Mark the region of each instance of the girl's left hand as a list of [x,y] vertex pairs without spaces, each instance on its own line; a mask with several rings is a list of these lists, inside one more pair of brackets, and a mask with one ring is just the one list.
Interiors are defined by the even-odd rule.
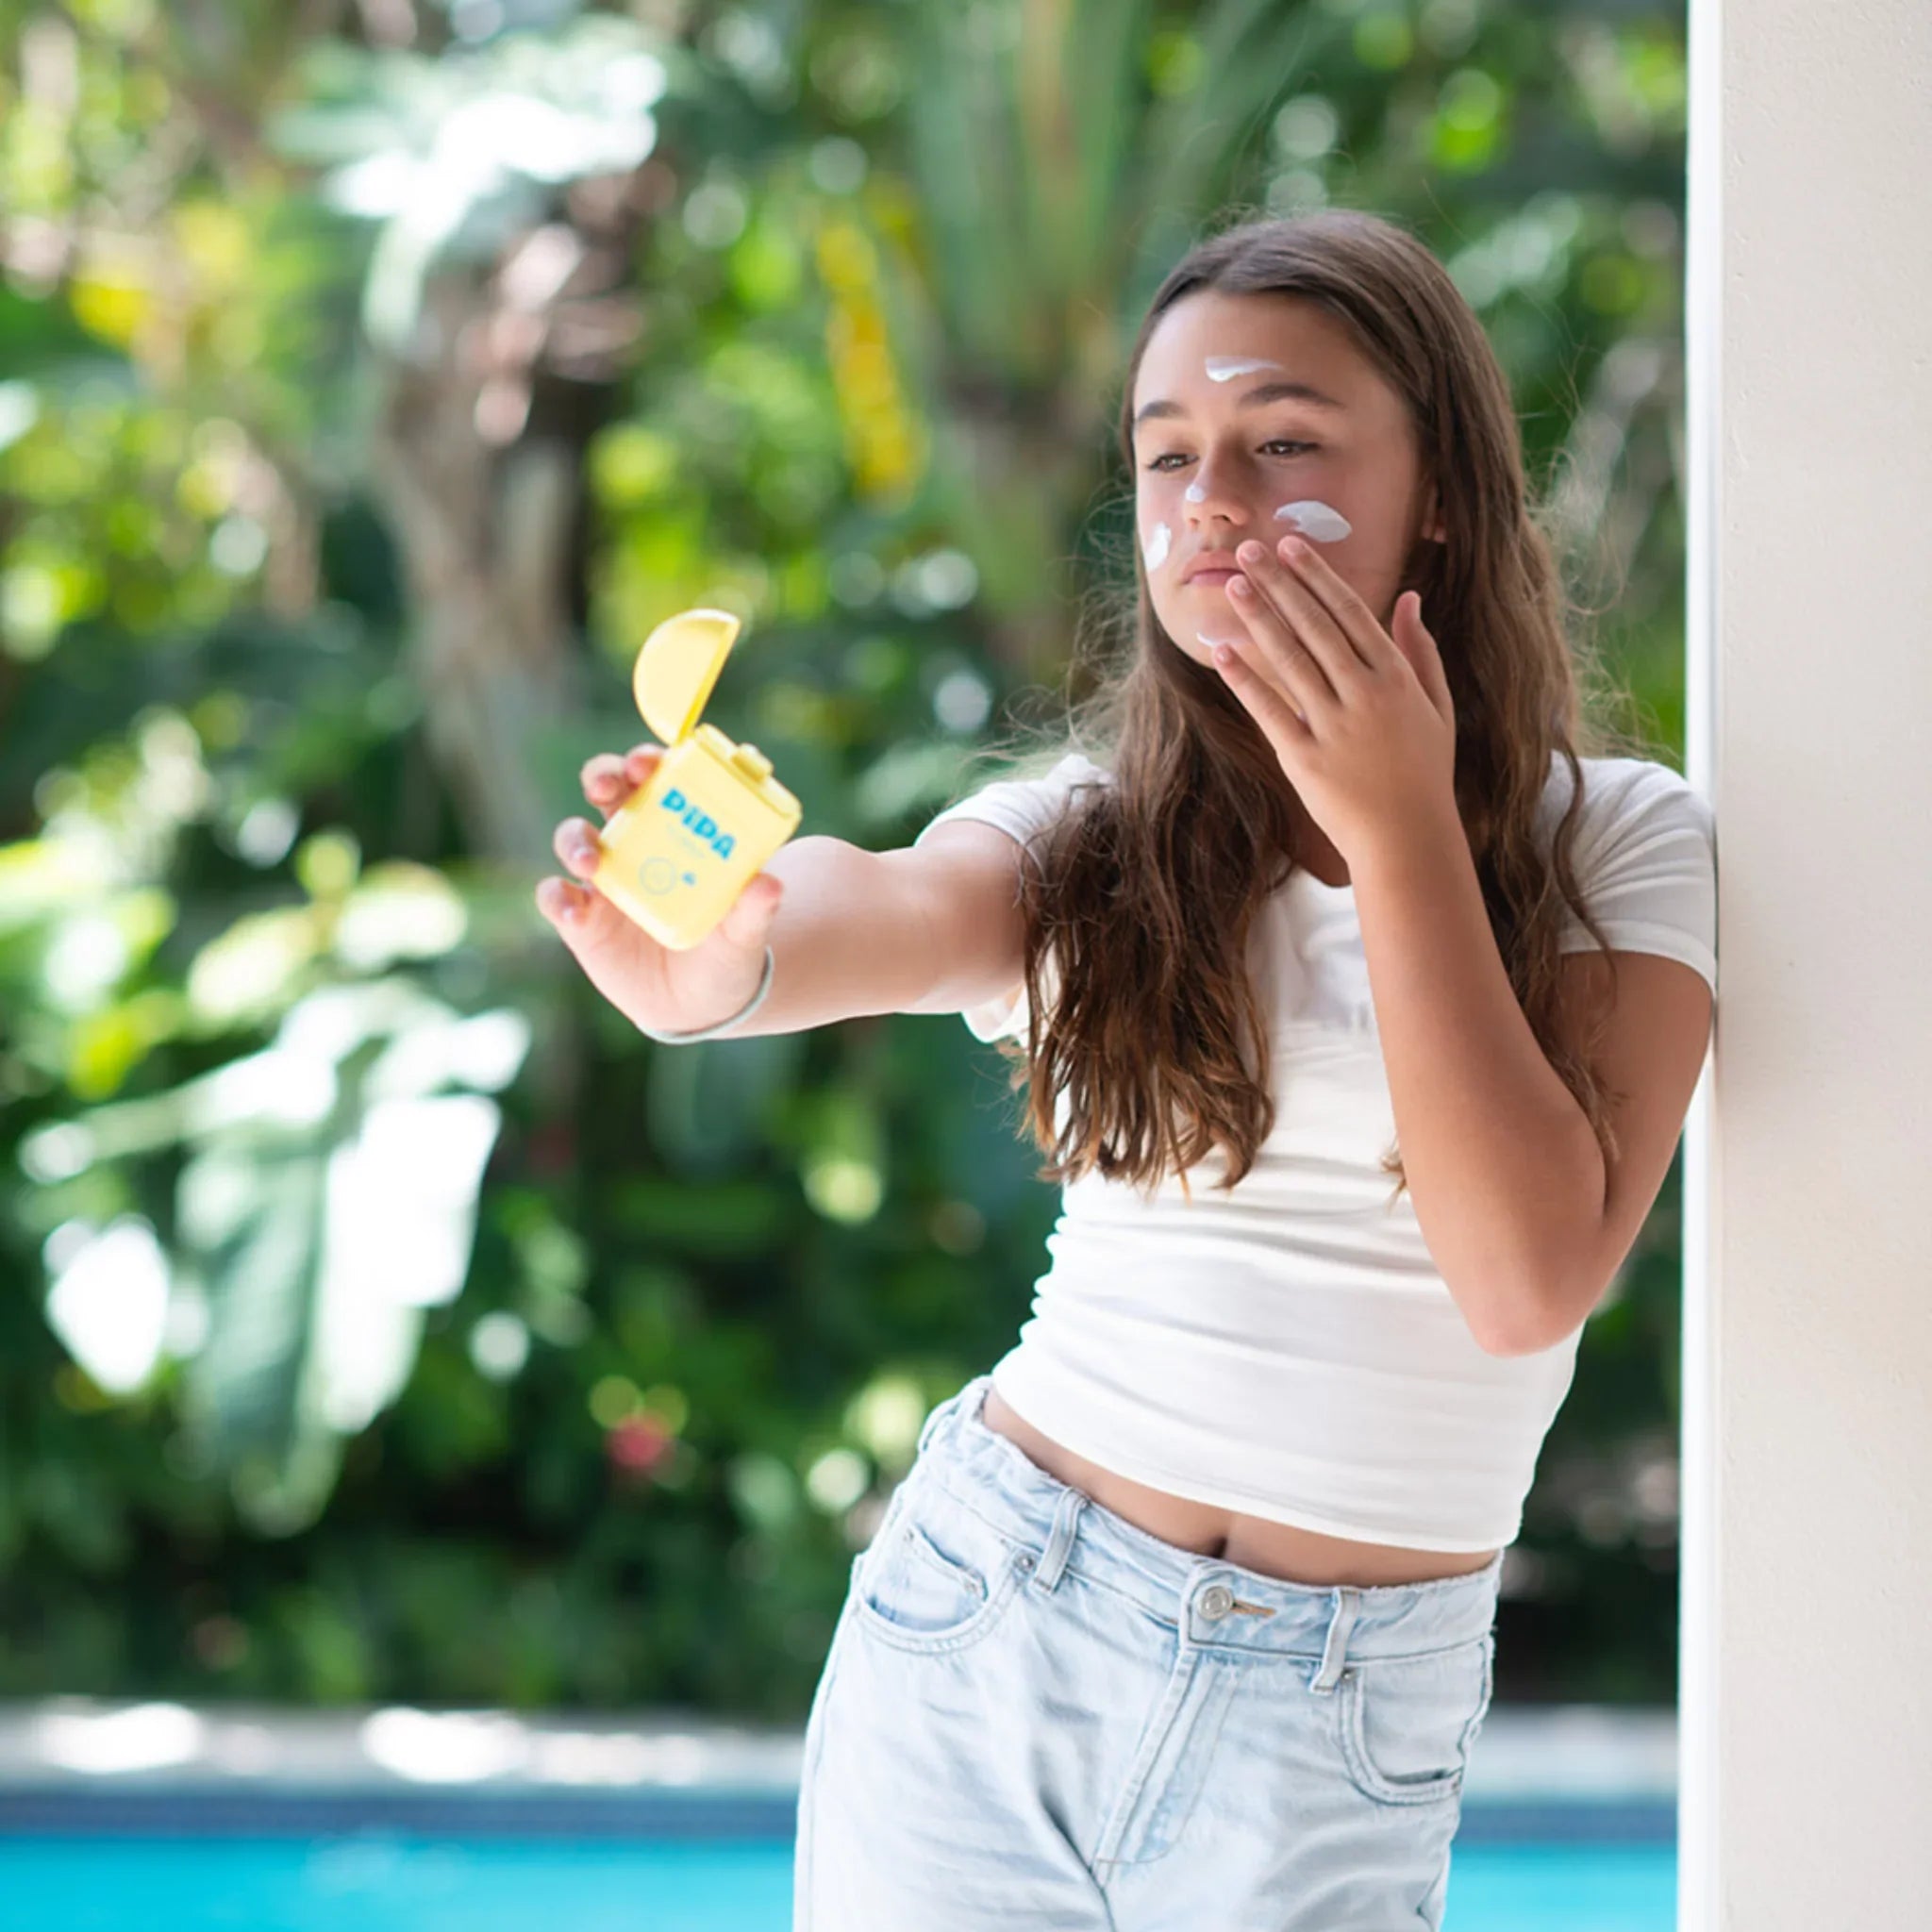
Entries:
[[1435,641],[1421,621],[1419,593],[1405,591],[1394,608],[1392,639],[1359,596],[1303,538],[1288,536],[1274,553],[1253,539],[1236,549],[1241,574],[1226,581],[1226,595],[1250,632],[1224,665],[1223,646],[1212,654],[1215,666],[1259,725],[1307,808],[1350,867],[1388,844],[1442,820],[1460,825],[1454,790],[1455,710]]

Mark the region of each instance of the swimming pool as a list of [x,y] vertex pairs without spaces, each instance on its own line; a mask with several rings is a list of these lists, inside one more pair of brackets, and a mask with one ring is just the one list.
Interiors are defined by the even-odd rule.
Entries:
[[[798,1736],[669,1719],[541,1722],[502,1713],[189,1711],[178,1706],[97,1707],[62,1700],[0,1717],[0,1931],[286,1932],[789,1932]],[[1670,1932],[1675,1918],[1674,1724],[1670,1712],[1620,1713],[1573,1707],[1546,1712],[1492,1711],[1473,1762],[1451,1871],[1446,1932]]]
[[[556,1839],[460,1839],[366,1830],[331,1838],[260,1836],[192,1839],[121,1835],[0,1836],[0,1925],[118,1932],[132,1924],[165,1932],[525,1932],[539,1925],[604,1932],[789,1932],[792,1846],[788,1840],[682,1843]],[[1458,1840],[1453,1858],[1445,1932],[1667,1932],[1674,1925],[1675,1848],[1646,1843],[1520,1843]]]

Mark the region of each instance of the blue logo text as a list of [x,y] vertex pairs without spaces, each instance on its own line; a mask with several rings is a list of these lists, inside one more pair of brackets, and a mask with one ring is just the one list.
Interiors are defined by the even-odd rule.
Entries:
[[714,819],[688,802],[681,791],[675,788],[668,788],[660,801],[664,808],[679,816],[683,824],[696,837],[708,842],[720,859],[730,858],[735,842],[733,836],[721,830]]

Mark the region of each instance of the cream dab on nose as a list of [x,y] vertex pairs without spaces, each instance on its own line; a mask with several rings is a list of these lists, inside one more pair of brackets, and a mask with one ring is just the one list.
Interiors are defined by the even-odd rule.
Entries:
[[1170,527],[1164,521],[1157,525],[1143,545],[1143,559],[1146,570],[1151,573],[1160,567],[1169,554],[1172,535]]
[[1307,499],[1279,506],[1274,513],[1276,520],[1288,523],[1314,541],[1325,542],[1341,541],[1352,533],[1352,526],[1343,516],[1330,506],[1318,500]]
[[1191,503],[1198,503],[1206,500],[1206,492],[1202,488],[1197,478],[1191,482],[1184,494],[1184,500]]

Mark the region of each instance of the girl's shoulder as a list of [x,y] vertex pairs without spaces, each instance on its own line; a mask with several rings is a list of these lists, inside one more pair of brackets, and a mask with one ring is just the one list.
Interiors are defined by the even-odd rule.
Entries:
[[[1609,947],[1673,957],[1691,966],[1716,990],[1716,856],[1713,816],[1708,802],[1677,771],[1649,758],[1622,756],[1582,758],[1583,804],[1573,858],[1578,886]],[[1567,764],[1558,758],[1540,815],[1547,837],[1572,796]],[[1559,951],[1593,949],[1596,942],[1566,904],[1562,911]]]
[[[1685,827],[1710,841],[1715,828],[1709,802],[1674,768],[1649,758],[1626,755],[1579,756],[1583,797],[1579,819],[1579,851],[1587,857],[1595,848],[1674,827]],[[1538,812],[1539,829],[1549,836],[1569,808],[1574,790],[1568,759],[1555,754]]]
[[1003,775],[987,780],[933,817],[913,840],[915,845],[941,823],[968,818],[998,825],[1024,841],[1053,821],[1077,790],[1112,783],[1113,772],[1081,753],[1071,750],[1051,760],[1038,754]]

